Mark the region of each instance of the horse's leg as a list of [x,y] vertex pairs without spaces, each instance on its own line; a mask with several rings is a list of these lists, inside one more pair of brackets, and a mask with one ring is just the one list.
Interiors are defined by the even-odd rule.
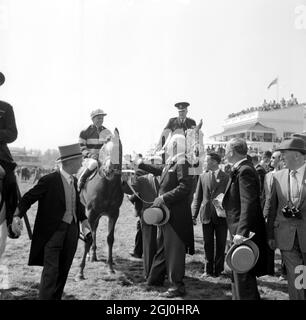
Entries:
[[114,233],[116,222],[118,218],[119,214],[119,209],[114,212],[112,212],[109,214],[108,225],[108,234],[107,238],[108,248],[108,258],[107,263],[109,267],[109,272],[111,273],[115,273],[114,269],[113,268],[113,263],[112,252],[114,240]]
[[93,242],[92,243],[92,250],[91,248],[92,253],[91,258],[91,262],[96,262],[98,261],[96,251],[97,248],[96,243],[96,238],[97,230],[99,223],[99,221],[100,217],[99,217],[94,220],[96,221],[89,221],[91,228]]
[[84,242],[84,249],[83,256],[81,262],[79,266],[79,271],[75,278],[76,281],[85,280],[84,274],[84,270],[86,262],[86,258],[91,246],[91,243]]

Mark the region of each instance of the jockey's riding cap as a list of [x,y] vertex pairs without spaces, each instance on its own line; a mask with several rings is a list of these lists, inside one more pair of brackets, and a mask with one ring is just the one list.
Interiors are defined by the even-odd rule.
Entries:
[[90,115],[91,117],[92,120],[95,116],[100,115],[106,116],[107,114],[101,109],[97,109],[93,111],[92,111]]

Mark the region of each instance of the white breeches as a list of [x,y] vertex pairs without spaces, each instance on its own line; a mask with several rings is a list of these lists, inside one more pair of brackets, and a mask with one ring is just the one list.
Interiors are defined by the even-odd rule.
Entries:
[[6,242],[8,234],[7,225],[6,220],[4,220],[0,226],[0,261],[3,253],[4,253],[6,245]]

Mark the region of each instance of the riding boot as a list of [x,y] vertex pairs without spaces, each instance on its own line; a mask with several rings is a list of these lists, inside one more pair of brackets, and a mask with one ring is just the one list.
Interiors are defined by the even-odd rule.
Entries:
[[80,180],[78,186],[79,191],[83,188],[88,177],[93,173],[95,169],[93,170],[89,170],[91,169],[86,168],[82,175],[80,176]]

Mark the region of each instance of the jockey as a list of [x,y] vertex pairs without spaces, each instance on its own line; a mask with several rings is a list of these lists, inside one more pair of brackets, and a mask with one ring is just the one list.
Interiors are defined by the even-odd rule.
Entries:
[[[4,170],[5,174],[3,182],[3,198],[6,203],[7,217],[7,223],[10,224],[18,202],[19,191],[14,171],[16,167],[16,163],[14,161],[7,145],[9,143],[14,142],[17,138],[18,133],[15,120],[14,112],[12,106],[4,101],[0,101],[0,164]],[[5,77],[0,71],[0,87],[5,81]]]
[[[196,121],[190,118],[187,118],[188,109],[187,109],[190,104],[187,102],[180,102],[175,104],[175,106],[178,110],[178,117],[172,118],[170,118],[167,124],[162,133],[155,151],[159,151],[164,146],[165,142],[169,136],[169,134],[171,134],[177,131],[181,129],[182,133],[186,134],[187,129],[191,129],[195,127],[196,125]],[[165,138],[163,142],[163,137]]]
[[112,135],[111,131],[106,128],[102,125],[104,120],[104,116],[108,115],[101,109],[98,109],[91,112],[91,117],[93,124],[86,129],[80,132],[79,141],[84,159],[84,165],[86,169],[84,171],[81,175],[79,181],[79,190],[82,189],[87,179],[94,171],[98,167],[99,161],[99,153],[101,148],[108,139]]

